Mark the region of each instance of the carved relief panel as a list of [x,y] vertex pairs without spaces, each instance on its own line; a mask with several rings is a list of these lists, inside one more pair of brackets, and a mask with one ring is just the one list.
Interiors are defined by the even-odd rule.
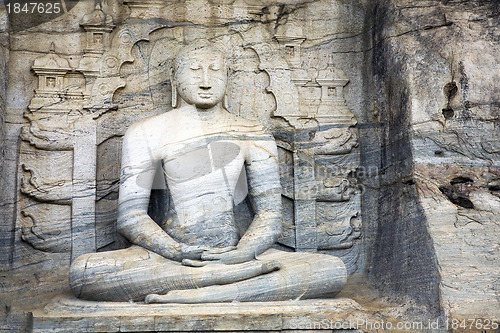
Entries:
[[[278,42],[277,52],[286,62],[291,76],[285,79],[296,87],[292,87],[282,84],[271,84],[269,88],[275,96],[281,96],[283,101],[273,114],[285,118],[291,126],[291,135],[283,136],[281,143],[281,162],[289,166],[282,169],[283,188],[293,188],[292,195],[287,197],[292,199],[294,216],[291,228],[295,230],[295,250],[306,251],[319,251],[336,255],[344,260],[349,273],[356,271],[358,258],[360,253],[361,221],[360,191],[355,176],[355,170],[359,167],[358,132],[354,115],[347,105],[343,90],[349,81],[343,71],[334,67],[331,55],[325,68],[319,69],[308,67],[301,53],[301,46],[307,39],[299,25],[286,23],[277,29],[273,39]],[[268,62],[260,65],[272,76],[278,74],[275,68],[283,67],[283,63],[279,64],[278,56],[274,55]],[[285,236],[281,242],[288,246],[293,243]],[[268,55],[261,49],[256,52],[265,59]],[[286,221],[284,226],[289,226],[291,221]]]
[[100,114],[99,110],[110,109],[105,103],[97,103],[92,91],[96,81],[103,80],[99,62],[105,50],[109,49],[109,37],[113,27],[112,19],[97,6],[94,12],[85,17],[82,26],[87,33],[87,43],[83,56],[72,56],[71,66],[67,56],[58,55],[56,46],[53,42],[47,55],[35,59],[32,69],[38,81],[38,85],[25,116],[30,122],[22,129],[20,163],[22,171],[19,224],[22,228],[22,239],[36,249],[47,252],[70,253],[73,259],[82,253],[96,251],[96,230],[100,229],[96,222],[96,117]]
[[[143,117],[168,111],[170,106],[169,62],[180,45],[200,37],[210,39],[232,59],[226,105],[230,112],[261,122],[275,135],[279,147],[282,187],[284,231],[280,241],[282,247],[289,250],[331,253],[343,258],[350,273],[355,271],[360,249],[361,229],[360,193],[354,173],[359,164],[357,122],[344,97],[344,89],[350,80],[331,60],[319,69],[306,64],[302,48],[308,37],[297,23],[279,25],[276,30],[267,20],[264,6],[240,2],[237,10],[227,12],[221,8],[221,19],[238,22],[229,26],[189,27],[178,24],[165,25],[162,20],[137,20],[142,15],[155,15],[178,22],[184,20],[165,9],[173,6],[171,2],[155,2],[145,7],[141,1],[128,1],[131,19],[116,27],[111,17],[98,6],[81,24],[86,38],[84,53],[79,57],[78,66],[71,66],[65,57],[57,54],[54,44],[47,55],[36,60],[32,68],[39,84],[25,117],[31,122],[23,130],[21,160],[23,178],[21,186],[20,223],[23,227],[23,239],[38,250],[50,252],[71,252],[72,259],[83,253],[122,246],[115,228],[121,152],[121,137],[131,123]],[[175,3],[176,11],[188,15],[183,3]]]

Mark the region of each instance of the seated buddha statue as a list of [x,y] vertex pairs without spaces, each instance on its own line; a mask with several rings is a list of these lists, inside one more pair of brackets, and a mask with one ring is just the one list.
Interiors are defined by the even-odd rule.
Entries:
[[[231,114],[223,107],[228,77],[228,67],[224,55],[205,41],[185,47],[176,57],[171,72],[173,110],[137,121],[126,132],[123,143],[117,229],[132,245],[125,249],[81,255],[71,264],[69,277],[71,289],[77,298],[99,301],[143,301],[147,303],[193,303],[247,301],[275,301],[331,297],[341,291],[346,281],[346,268],[339,258],[325,254],[282,251],[272,248],[281,233],[281,189],[278,167],[277,147],[273,137],[261,124]],[[166,220],[157,224],[147,213],[156,170],[162,170],[171,200]],[[236,225],[234,210],[237,188],[243,179],[254,215],[249,227],[241,233]]]

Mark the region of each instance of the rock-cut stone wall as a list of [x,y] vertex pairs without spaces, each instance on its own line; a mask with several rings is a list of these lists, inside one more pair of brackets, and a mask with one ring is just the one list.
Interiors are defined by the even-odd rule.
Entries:
[[500,205],[498,186],[500,178],[499,111],[500,91],[498,87],[500,36],[499,3],[494,1],[380,1],[373,8],[373,41],[372,67],[374,82],[374,111],[380,114],[382,129],[380,133],[380,182],[377,223],[371,226],[376,234],[372,244],[372,259],[369,273],[380,288],[394,294],[409,296],[418,303],[425,305],[436,315],[441,311],[453,318],[498,318],[500,286],[497,272],[500,256],[498,241],[500,222],[498,216]]
[[[169,1],[117,0],[73,2],[66,14],[28,29],[10,29],[4,3],[0,0],[0,141],[0,305],[2,310],[0,329],[27,327],[25,311],[45,305],[53,295],[68,291],[67,273],[70,262],[80,254],[124,247],[123,239],[115,233],[122,136],[133,121],[171,109],[171,91],[167,67],[180,45],[204,36],[225,49],[231,62],[227,106],[230,112],[262,123],[273,133],[279,146],[284,228],[278,247],[285,250],[329,253],[343,258],[351,277],[345,294],[360,300],[371,291],[418,318],[500,318],[500,243],[500,92],[498,81],[500,70],[500,3],[496,0],[281,0]],[[161,219],[164,212],[156,209],[154,218]],[[156,202],[165,201],[163,187]],[[247,220],[249,212],[236,209]]]

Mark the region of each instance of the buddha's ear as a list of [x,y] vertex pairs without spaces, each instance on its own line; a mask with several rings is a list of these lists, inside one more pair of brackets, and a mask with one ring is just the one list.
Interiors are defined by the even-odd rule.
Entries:
[[226,75],[229,81],[229,78],[232,71],[232,69],[231,65],[227,59],[224,59],[226,70]]
[[177,97],[177,92],[176,83],[174,77],[174,70],[172,66],[170,69],[170,74],[171,92],[171,104],[173,108],[177,108],[178,104]]
[[224,95],[222,101],[223,108],[227,111],[228,111],[229,106],[227,92],[227,87]]
[[231,73],[231,69],[229,65],[226,60],[226,76],[227,78],[226,87],[222,102],[223,108],[227,111],[229,107],[228,98],[229,79],[230,73]]

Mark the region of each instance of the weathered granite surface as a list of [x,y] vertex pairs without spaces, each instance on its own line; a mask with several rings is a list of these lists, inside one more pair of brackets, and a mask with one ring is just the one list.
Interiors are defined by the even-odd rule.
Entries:
[[500,312],[498,275],[494,272],[499,262],[498,230],[499,226],[498,210],[499,204],[498,189],[500,158],[498,146],[499,130],[499,89],[495,83],[500,64],[498,56],[500,31],[497,2],[489,2],[383,1],[375,6],[372,19],[374,24],[372,68],[375,96],[374,109],[383,127],[379,135],[382,149],[377,159],[381,166],[379,182],[380,194],[372,205],[378,209],[377,223],[369,227],[375,230],[370,274],[382,289],[399,295],[408,294],[421,304],[427,304],[431,312],[438,314],[440,310],[452,318],[499,318]]
[[[225,47],[232,62],[230,81],[239,83],[228,88],[228,111],[264,124],[278,140],[284,226],[279,248],[283,250],[328,253],[342,258],[350,275],[346,293],[355,300],[368,288],[400,305],[399,318],[499,319],[498,244],[499,170],[498,123],[499,9],[497,0],[445,1],[348,1],[202,1],[106,1],[97,9],[93,1],[79,1],[67,14],[28,29],[8,30],[5,2],[0,3],[0,135],[2,139],[0,229],[0,330],[16,332],[28,329],[28,312],[41,308],[57,293],[68,291],[67,275],[70,262],[83,253],[123,248],[127,242],[116,233],[119,166],[122,136],[133,121],[163,112],[171,97],[171,88],[163,73],[178,46],[196,37],[208,37]],[[164,216],[155,203],[165,200],[164,187],[153,191],[150,213],[155,220]],[[237,207],[239,216],[250,218],[244,207]]]

